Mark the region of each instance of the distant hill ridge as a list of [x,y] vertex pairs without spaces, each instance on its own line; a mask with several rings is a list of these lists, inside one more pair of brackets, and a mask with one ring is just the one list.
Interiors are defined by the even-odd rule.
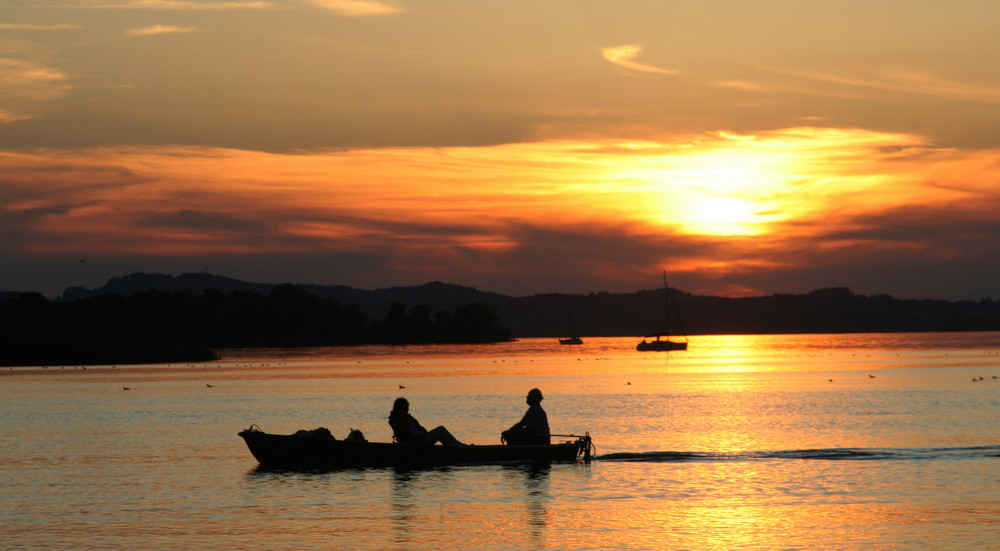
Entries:
[[[699,296],[676,290],[672,291],[686,334],[741,334],[956,331],[1000,331],[1000,303],[989,298],[978,301],[902,300],[885,295],[867,296],[854,294],[847,288],[828,288],[801,295],[777,295],[741,298]],[[637,336],[662,330],[664,321],[662,288],[631,293],[545,294],[516,297],[436,281],[419,286],[364,290],[341,285],[295,285],[307,292],[346,304],[357,304],[368,316],[383,317],[394,300],[411,307],[423,305],[435,310],[452,310],[459,306],[475,303],[489,304],[497,308],[502,323],[518,337],[561,337],[571,331],[582,336]],[[173,292],[187,291],[197,294],[213,289],[227,294],[236,291],[266,294],[277,284],[253,283],[206,273],[188,273],[177,276],[157,274],[134,273],[109,280],[105,286],[95,289],[73,287],[66,290],[60,300],[72,300],[102,294],[129,294],[152,289]],[[671,330],[677,334],[682,329],[672,322]]]
[[[411,287],[394,287],[369,291],[341,285],[294,284],[299,288],[323,298],[333,299],[345,304],[358,304],[367,314],[383,316],[391,302],[398,301],[411,306],[423,304],[435,310],[450,310],[462,305],[479,302],[493,305],[511,298],[499,294],[480,291],[473,288],[434,281],[423,285]],[[208,273],[187,273],[177,276],[161,274],[134,273],[127,276],[111,278],[103,287],[92,289],[77,287],[68,288],[59,299],[64,301],[105,294],[116,294],[125,295],[150,290],[173,292],[187,291],[196,294],[201,294],[208,290],[216,290],[226,294],[236,291],[266,294],[279,284],[254,283]]]
[[227,277],[202,273],[187,273],[177,276],[162,274],[133,273],[127,276],[113,277],[103,286],[95,289],[87,289],[83,287],[70,287],[61,295],[60,300],[75,300],[86,297],[107,294],[129,295],[136,292],[155,290],[171,292],[187,291],[199,294],[211,289],[226,293],[238,291],[265,293],[276,285],[251,283]]

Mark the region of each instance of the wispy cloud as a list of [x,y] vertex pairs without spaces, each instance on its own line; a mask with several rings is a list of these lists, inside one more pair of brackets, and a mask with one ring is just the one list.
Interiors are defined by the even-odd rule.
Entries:
[[0,59],[0,81],[7,85],[15,86],[19,84],[29,84],[63,81],[67,79],[66,75],[60,71],[22,60],[10,59]]
[[891,71],[886,73],[885,77],[891,85],[903,90],[909,90],[924,94],[957,99],[995,103],[1000,101],[1000,85],[983,85],[942,78],[928,72],[914,71]]
[[89,0],[81,2],[69,2],[70,6],[76,8],[109,9],[138,9],[161,10],[229,10],[262,9],[274,9],[278,7],[272,2],[256,0],[217,1],[209,0],[205,1],[193,0],[117,0],[113,1],[97,0]]
[[403,9],[392,2],[372,0],[202,0],[70,0],[69,4],[73,7],[97,9],[173,10],[258,10],[287,8],[291,5],[304,3],[348,17],[383,16],[401,13]]
[[0,108],[0,124],[14,122],[19,120],[23,120],[31,118],[31,117],[23,114],[19,114],[5,109]]
[[62,96],[69,88],[69,76],[62,71],[24,60],[5,58],[0,58],[0,123],[33,118],[42,106]]
[[80,25],[72,24],[33,24],[11,23],[0,23],[0,30],[11,30],[34,31],[68,30],[75,30],[84,28]]
[[140,37],[167,34],[185,34],[199,31],[200,29],[192,27],[183,27],[168,25],[162,25],[158,24],[145,27],[128,30],[126,34],[131,37]]
[[372,0],[306,0],[310,3],[318,7],[329,10],[344,16],[355,17],[377,16],[394,15],[400,13],[402,9],[389,3]]
[[616,65],[635,71],[652,73],[670,75],[677,74],[677,71],[665,69],[646,64],[633,61],[642,51],[642,45],[636,44],[629,44],[613,47],[602,48],[601,53],[604,59]]
[[1000,103],[1000,85],[979,84],[944,78],[927,71],[904,69],[886,69],[875,71],[871,76],[862,76],[814,71],[805,71],[774,69],[775,72],[824,83],[856,88],[860,88],[939,97],[957,100],[993,103]]
[[753,92],[764,92],[769,90],[767,86],[754,82],[742,80],[728,80],[726,81],[719,81],[714,84],[717,87],[734,89]]

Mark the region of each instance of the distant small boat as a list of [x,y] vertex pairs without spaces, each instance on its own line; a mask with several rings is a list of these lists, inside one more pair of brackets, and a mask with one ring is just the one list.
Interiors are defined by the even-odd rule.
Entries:
[[579,345],[584,344],[582,340],[579,336],[574,334],[572,326],[571,317],[570,313],[567,311],[567,324],[569,337],[564,339],[559,339],[560,344],[565,345]]
[[[664,317],[665,331],[644,336],[643,340],[635,346],[637,351],[678,351],[687,350],[688,344],[686,334],[683,342],[670,340],[669,321],[671,308],[676,317],[678,326],[681,326],[680,319],[666,280],[666,271],[663,272],[664,295],[665,306],[664,311],[665,319]],[[652,341],[646,341],[650,338],[654,338]]]

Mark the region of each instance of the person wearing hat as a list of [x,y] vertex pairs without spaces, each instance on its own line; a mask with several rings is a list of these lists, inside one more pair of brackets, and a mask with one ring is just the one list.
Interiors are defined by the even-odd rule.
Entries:
[[519,421],[501,434],[501,440],[509,445],[547,445],[551,443],[550,432],[546,413],[540,404],[543,399],[541,391],[534,387],[527,394],[526,402],[529,407],[527,411]]

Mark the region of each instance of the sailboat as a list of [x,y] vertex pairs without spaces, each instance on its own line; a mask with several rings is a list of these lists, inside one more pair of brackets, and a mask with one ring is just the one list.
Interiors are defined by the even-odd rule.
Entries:
[[[677,319],[678,325],[680,326],[680,318],[666,282],[666,273],[664,269],[663,275],[664,289],[664,297],[665,303],[664,307],[665,323],[665,328],[663,332],[646,335],[636,348],[637,351],[674,351],[687,350],[688,346],[686,335],[683,342],[670,340],[669,325],[669,321],[671,306]],[[648,341],[651,338],[655,340]]]

